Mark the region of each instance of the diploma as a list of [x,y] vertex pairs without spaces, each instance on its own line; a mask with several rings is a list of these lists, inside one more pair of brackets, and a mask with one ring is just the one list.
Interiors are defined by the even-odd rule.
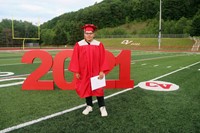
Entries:
[[92,90],[95,90],[103,87],[107,85],[106,84],[105,75],[104,75],[103,79],[99,79],[99,75],[97,76],[91,77],[90,81],[91,79],[91,84]]

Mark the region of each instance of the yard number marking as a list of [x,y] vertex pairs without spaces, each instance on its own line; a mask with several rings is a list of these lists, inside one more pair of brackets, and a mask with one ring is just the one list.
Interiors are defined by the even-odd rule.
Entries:
[[[1,82],[0,87],[1,88],[11,86],[22,84],[23,84],[23,83],[25,79],[26,78],[11,78],[7,79],[0,79],[0,84]],[[12,72],[0,72],[0,77],[6,77],[12,75],[14,75],[14,73]],[[9,81],[13,81],[14,80],[24,80],[22,81],[12,83],[2,84],[2,82]]]

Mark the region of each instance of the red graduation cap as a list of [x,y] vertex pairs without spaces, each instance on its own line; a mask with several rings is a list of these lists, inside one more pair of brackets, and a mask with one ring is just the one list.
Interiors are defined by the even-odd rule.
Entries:
[[97,28],[94,24],[86,24],[81,28],[84,29],[86,31],[90,31],[94,32]]

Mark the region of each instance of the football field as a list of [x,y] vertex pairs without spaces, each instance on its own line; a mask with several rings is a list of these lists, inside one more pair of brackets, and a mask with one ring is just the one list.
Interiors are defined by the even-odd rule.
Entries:
[[[79,98],[74,90],[61,90],[55,84],[55,89],[51,91],[26,91],[22,90],[22,81],[39,66],[41,62],[39,59],[35,59],[33,64],[27,64],[21,63],[21,59],[26,51],[0,51],[0,132],[17,132],[22,133],[27,132],[44,133],[48,132],[57,133],[63,132],[70,133],[90,133],[94,132],[109,133],[120,133],[124,132],[128,133],[132,132],[137,133],[180,133],[189,133],[187,132],[195,133],[200,132],[200,53],[178,52],[141,51],[131,51],[131,79],[133,79],[135,83],[134,88],[120,89],[105,89],[106,106],[108,113],[108,117],[102,118],[96,102],[94,106],[93,112],[86,116],[82,115],[82,111],[85,107],[85,100]],[[170,82],[180,86],[179,90],[167,92],[145,90],[138,87],[138,83],[149,80],[156,80]],[[119,71],[119,66],[117,66],[105,77],[108,79],[118,79]],[[67,71],[69,60],[65,60],[65,77],[67,81],[71,81],[73,76],[71,72]],[[42,80],[52,80],[52,72],[51,70],[40,79]],[[49,53],[54,57],[61,50],[50,50]],[[108,50],[116,56],[120,53],[121,50]],[[16,85],[12,85],[12,83],[20,83]]]

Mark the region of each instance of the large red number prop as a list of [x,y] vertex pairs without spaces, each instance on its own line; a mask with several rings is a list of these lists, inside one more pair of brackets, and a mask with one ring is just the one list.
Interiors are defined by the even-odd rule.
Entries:
[[[52,80],[47,80],[49,81],[43,80],[38,80],[51,69],[53,63],[53,69],[52,67],[54,81],[55,83],[60,89],[65,90],[71,90],[75,88],[75,75],[71,82],[66,81],[64,76],[65,72],[64,70],[65,66],[64,66],[66,58],[71,58],[73,50],[65,50],[60,52],[56,55],[54,59],[54,64],[53,61],[52,56],[47,52],[39,50],[34,50],[36,51],[30,51],[24,54],[22,58],[22,62],[32,64],[34,59],[36,58],[40,58],[42,62],[40,66],[34,72],[30,74],[24,82],[22,86],[23,91],[24,90],[52,90],[54,89],[54,85]],[[106,51],[106,57],[108,58],[109,62],[110,70],[112,70],[115,66],[119,65],[119,79],[117,80],[106,80],[106,87],[104,88],[122,88],[120,89],[127,88],[132,88],[134,85],[134,81],[130,79],[130,75],[131,53],[129,50],[122,50],[122,52],[116,57],[111,53],[112,52]],[[110,72],[106,73],[107,74]]]
[[[106,52],[106,56],[109,64],[110,70],[110,71],[105,74],[107,75],[115,66],[115,57],[111,52],[107,51]],[[115,88],[115,80],[106,80],[106,87],[104,88]]]
[[65,61],[66,59],[71,57],[72,56],[72,52],[74,51],[71,50],[66,50],[62,51],[56,55],[54,59],[53,72],[54,81],[59,88],[64,90],[68,90],[76,88],[75,87],[75,75],[74,77],[72,81],[73,82],[68,82],[65,80],[64,73],[64,67]]
[[27,77],[22,86],[22,89],[25,90],[52,90],[54,89],[53,82],[52,80],[42,80],[44,81],[38,80],[51,69],[53,62],[52,56],[47,52],[38,50],[36,51],[32,51],[26,52],[22,58],[22,62],[25,63],[32,64],[34,59],[36,58],[40,58],[41,60],[41,65],[33,72]]
[[107,80],[106,83],[106,87],[104,88],[122,88],[120,89],[127,88],[132,88],[134,84],[134,81],[132,80],[130,80],[130,73],[131,57],[131,51],[129,50],[123,50],[117,57],[113,57],[115,56],[111,53],[112,52],[106,51],[106,55],[109,61],[110,69],[111,71],[115,66],[119,65],[119,80]]
[[116,81],[116,87],[114,88],[124,88],[131,87],[132,89],[133,85],[133,80],[130,80],[130,69],[131,65],[130,67],[131,63],[131,51],[127,50],[122,51],[119,55],[119,56],[116,57],[116,64],[119,64],[119,68],[120,66],[119,70],[120,74],[119,72],[119,80]]

